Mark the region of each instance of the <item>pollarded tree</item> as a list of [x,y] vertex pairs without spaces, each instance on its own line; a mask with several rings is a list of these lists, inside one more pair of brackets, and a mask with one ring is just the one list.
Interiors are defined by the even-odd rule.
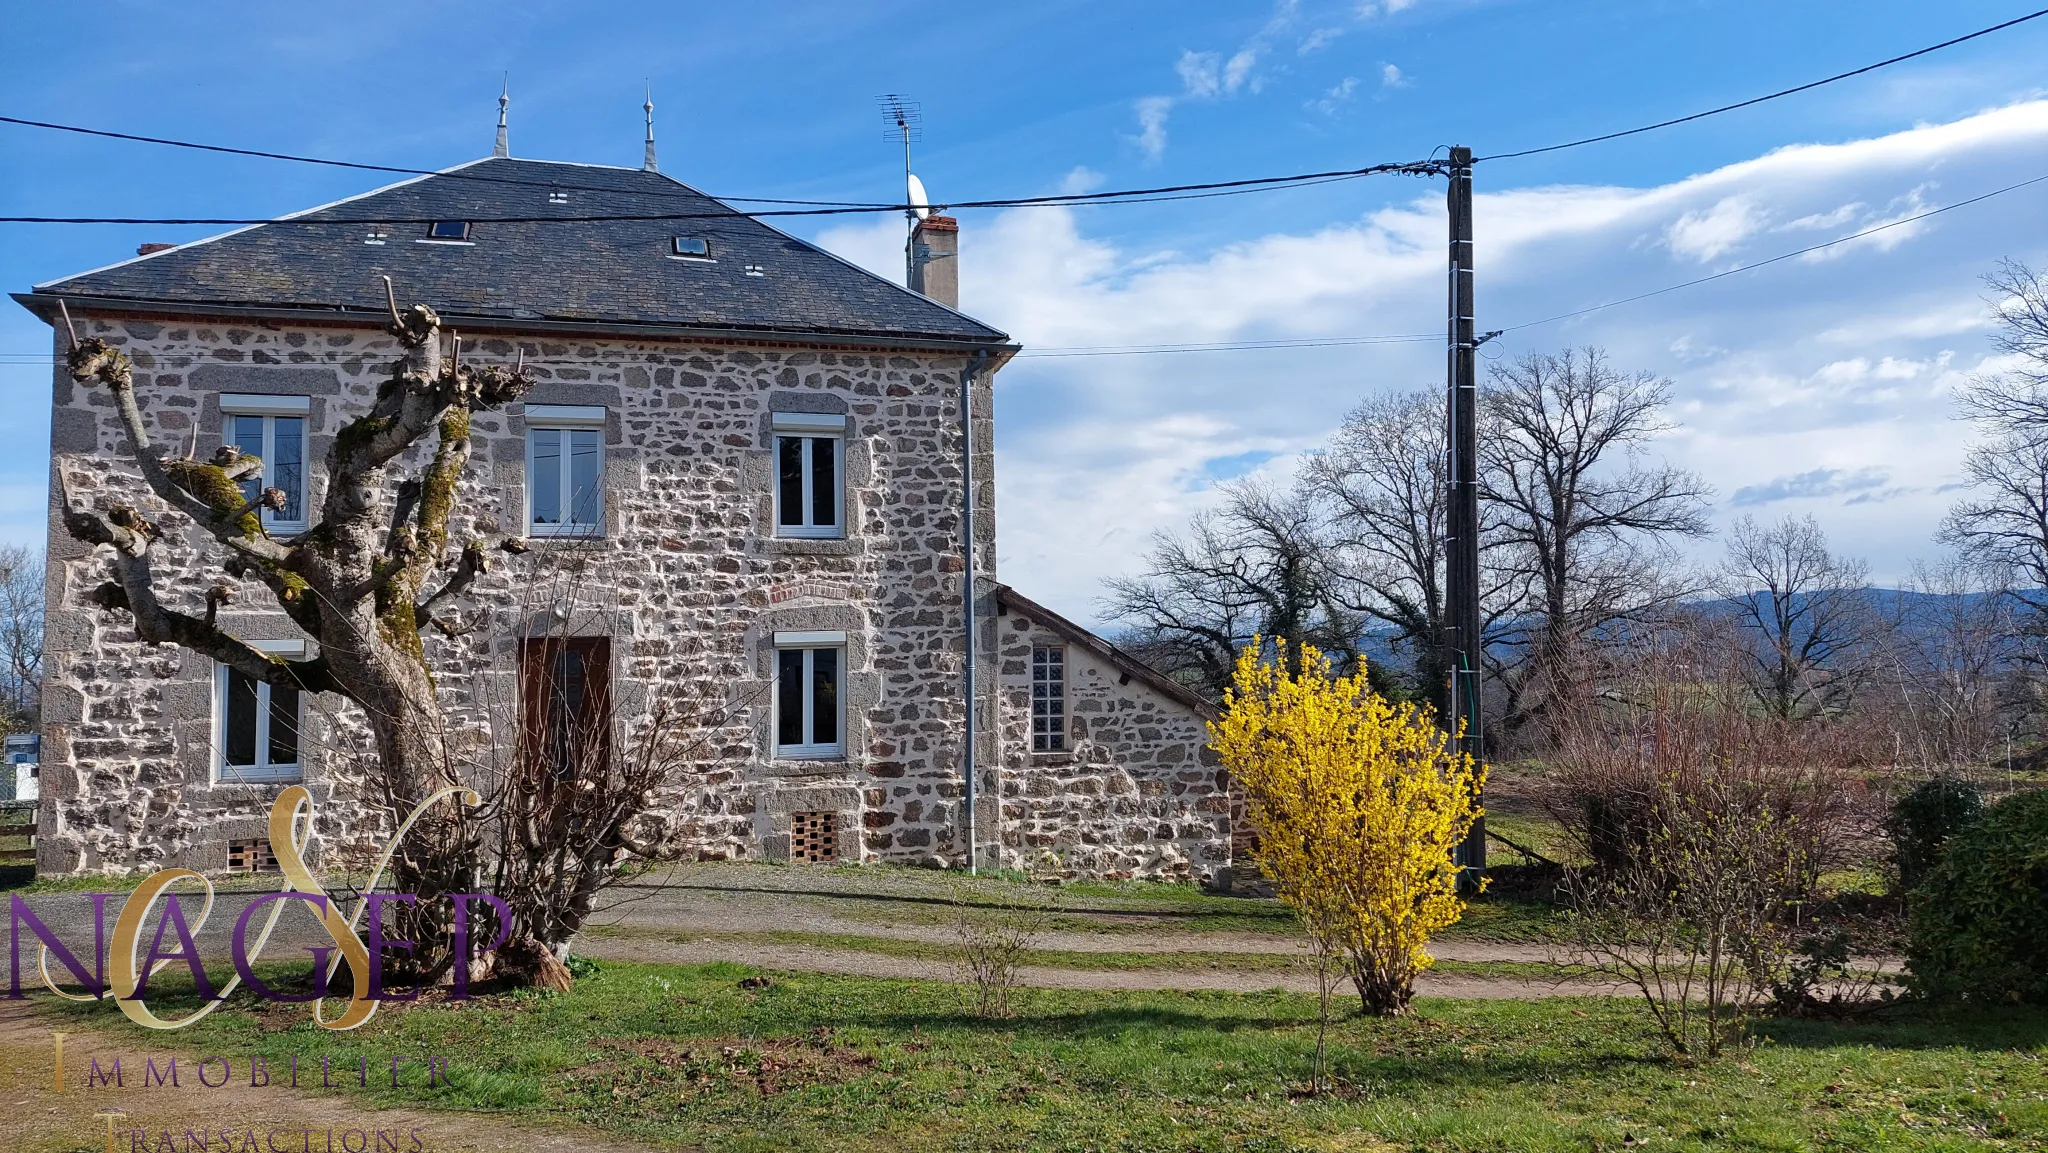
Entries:
[[[166,604],[152,566],[152,551],[166,533],[136,504],[111,496],[103,508],[85,507],[71,491],[60,460],[65,528],[79,541],[105,549],[112,577],[92,594],[99,606],[131,615],[138,638],[153,644],[176,644],[264,683],[338,695],[358,705],[374,740],[379,784],[394,821],[440,789],[463,784],[450,748],[423,637],[437,604],[463,594],[486,567],[491,552],[483,540],[466,540],[451,552],[448,522],[471,451],[470,417],[523,396],[532,383],[522,370],[461,364],[459,337],[443,337],[438,315],[422,304],[401,313],[386,281],[391,326],[401,354],[370,410],[340,427],[327,454],[325,499],[307,531],[282,539],[267,532],[259,510],[281,508],[286,495],[276,487],[245,493],[263,475],[264,461],[225,445],[208,461],[169,454],[153,442],[126,355],[98,337],[72,338],[67,368],[81,386],[106,389],[126,431],[128,454],[157,500],[210,537],[226,574],[259,582],[296,625],[320,644],[316,656],[297,661],[262,652],[219,625],[216,613],[235,593],[227,582],[213,585],[198,612]],[[402,905],[393,936],[420,942],[415,958],[422,977],[436,976],[448,965],[446,903],[434,898],[472,887],[479,833],[458,805],[445,803],[429,808],[393,862],[398,891],[419,897],[417,905]],[[432,438],[432,455],[417,476],[399,476],[401,456]]]

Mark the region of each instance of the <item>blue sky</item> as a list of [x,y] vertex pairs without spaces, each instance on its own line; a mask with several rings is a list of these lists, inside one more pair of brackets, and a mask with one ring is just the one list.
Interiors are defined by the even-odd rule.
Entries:
[[[1505,151],[1665,118],[1849,68],[2020,14],[2023,4],[1384,0],[1338,3],[1097,3],[1000,5],[397,5],[75,4],[16,7],[0,44],[0,112],[14,116],[409,167],[445,167],[489,152],[500,75],[511,71],[514,155],[638,165],[643,77],[653,85],[663,169],[718,195],[894,199],[900,163],[873,105],[877,92],[908,92],[926,113],[916,167],[937,200],[1218,179],[1416,158],[1445,143]],[[1978,277],[1997,257],[2048,258],[2042,185],[1826,254],[1503,339],[1501,353],[1597,342],[1626,364],[1672,375],[1681,398],[1662,452],[1709,475],[1723,516],[1811,512],[1886,579],[1927,554],[1968,434],[1948,418],[1947,390],[1989,356]],[[1479,168],[1480,325],[1500,328],[1748,262],[2048,172],[2048,19],[1866,78],[1646,137]],[[1430,332],[1441,326],[1439,185],[1386,177],[1286,192],[1145,206],[963,213],[963,304],[1034,347]],[[1129,570],[1148,533],[1181,522],[1220,476],[1282,471],[1367,391],[1433,386],[1442,356],[1426,344],[1204,355],[1024,359],[1003,374],[998,465],[1003,577],[1084,618],[1101,576]],[[383,184],[375,175],[94,140],[0,125],[0,214],[269,216]],[[48,367],[0,355],[9,416],[0,434],[0,540],[39,541],[44,527]],[[124,257],[141,241],[192,239],[207,229],[0,225],[0,278],[11,291]],[[885,274],[900,265],[899,221],[790,225]],[[12,304],[0,312],[0,354],[44,351],[47,330]]]

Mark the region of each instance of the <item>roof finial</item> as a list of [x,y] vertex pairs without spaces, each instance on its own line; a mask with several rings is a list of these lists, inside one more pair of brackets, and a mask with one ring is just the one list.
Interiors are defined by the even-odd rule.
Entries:
[[500,112],[493,156],[499,158],[509,157],[507,122],[507,111],[509,103],[509,71],[505,73],[504,86],[499,100]]
[[650,82],[644,107],[646,118],[646,129],[644,171],[658,171],[653,124],[653,104],[651,98],[651,82]]

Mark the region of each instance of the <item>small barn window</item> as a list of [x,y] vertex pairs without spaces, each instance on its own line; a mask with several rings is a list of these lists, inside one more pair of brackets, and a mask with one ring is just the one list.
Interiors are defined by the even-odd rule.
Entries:
[[435,221],[429,227],[428,238],[436,240],[462,241],[469,239],[470,223],[462,221]]
[[1035,646],[1032,651],[1032,721],[1033,751],[1041,753],[1063,752],[1067,750],[1064,647],[1059,646]]
[[700,237],[676,236],[672,242],[672,254],[678,257],[696,259],[709,259],[711,255],[708,239]]

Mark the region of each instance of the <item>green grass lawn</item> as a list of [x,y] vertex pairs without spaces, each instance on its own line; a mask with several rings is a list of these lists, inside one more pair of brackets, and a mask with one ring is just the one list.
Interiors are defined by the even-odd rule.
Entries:
[[[1415,1016],[1391,1022],[1344,1017],[1331,1031],[1331,1064],[1343,1088],[1323,1099],[1301,1097],[1314,1044],[1313,999],[1297,995],[1023,992],[1018,1017],[991,1022],[964,1014],[958,986],[776,973],[767,989],[740,989],[751,967],[602,964],[565,996],[514,995],[388,1011],[354,1034],[330,1035],[307,1022],[302,1006],[238,1007],[181,1034],[141,1036],[105,1006],[63,1007],[102,1022],[103,1036],[149,1052],[227,1053],[354,1066],[359,1053],[383,1070],[392,1055],[454,1057],[454,1083],[429,1098],[446,1107],[578,1121],[635,1137],[710,1150],[860,1149],[1057,1151],[1375,1149],[1572,1151],[1651,1147],[1685,1150],[1940,1150],[2048,1148],[2048,1010],[2010,1008],[1964,1015],[1911,1007],[1878,1024],[1768,1023],[1748,1053],[1701,1067],[1667,1061],[1632,1003],[1615,999],[1419,1002]],[[370,1089],[366,1098],[417,1102],[423,1089]]]

